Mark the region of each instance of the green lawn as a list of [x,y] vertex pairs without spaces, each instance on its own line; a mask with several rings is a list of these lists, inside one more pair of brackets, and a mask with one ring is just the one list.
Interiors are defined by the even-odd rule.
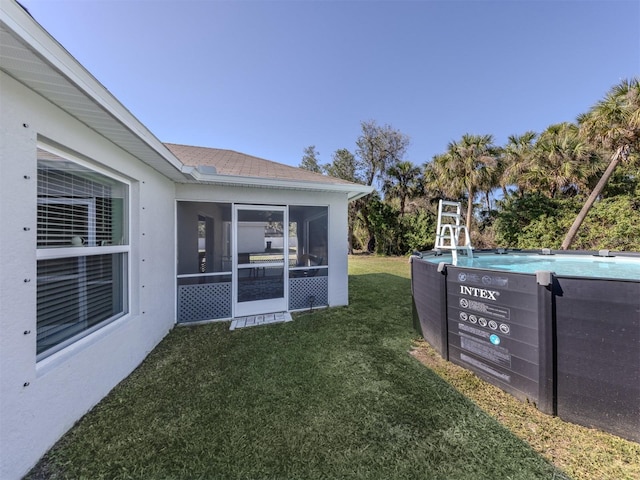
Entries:
[[229,322],[174,329],[145,362],[82,420],[54,448],[27,478],[112,479],[401,479],[556,479],[567,478],[528,446],[408,353],[417,335],[412,330],[409,266],[406,260],[365,257],[350,258],[350,306],[299,314],[289,323],[229,331]]

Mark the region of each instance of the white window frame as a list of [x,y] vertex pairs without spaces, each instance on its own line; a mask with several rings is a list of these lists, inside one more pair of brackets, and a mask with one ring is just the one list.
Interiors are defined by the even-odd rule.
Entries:
[[[48,152],[87,169],[122,183],[126,186],[126,193],[123,224],[125,231],[126,244],[122,245],[84,246],[80,248],[76,246],[64,247],[36,248],[36,261],[61,258],[84,258],[95,255],[104,255],[125,254],[125,265],[121,272],[123,277],[122,300],[122,312],[104,320],[42,352],[35,357],[37,362],[45,359],[84,338],[120,318],[129,314],[131,310],[130,300],[131,296],[131,207],[131,197],[132,185],[130,180],[105,169],[95,164],[81,159],[65,151],[42,142],[38,142],[37,148]],[[86,204],[89,208],[94,210],[94,215],[90,215],[92,225],[89,229],[89,245],[95,245],[95,201],[84,199],[54,198],[37,198],[38,204]]]

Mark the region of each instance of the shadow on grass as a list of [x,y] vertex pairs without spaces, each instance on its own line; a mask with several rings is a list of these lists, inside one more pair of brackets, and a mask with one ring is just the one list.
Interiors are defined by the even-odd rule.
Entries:
[[403,274],[373,273],[350,276],[350,305],[295,315],[294,322],[232,331],[227,322],[174,329],[131,376],[120,384],[57,444],[27,478],[137,478],[311,479],[320,478],[418,478],[451,479],[506,478],[514,479],[565,478],[555,468],[407,353],[416,336],[411,327],[410,281]]

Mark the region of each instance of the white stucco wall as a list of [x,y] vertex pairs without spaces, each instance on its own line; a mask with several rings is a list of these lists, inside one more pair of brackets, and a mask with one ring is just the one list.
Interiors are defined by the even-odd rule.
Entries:
[[348,304],[348,230],[347,226],[348,218],[348,206],[346,194],[335,194],[307,191],[259,188],[226,187],[196,184],[176,184],[176,199],[190,201],[239,203],[246,204],[328,206],[329,259],[328,278],[329,290],[328,294],[330,306],[340,306]]
[[[175,318],[175,214],[175,188],[173,183],[11,78],[0,72],[0,430],[0,479],[7,480],[19,478],[28,471],[56,440],[136,367],[173,326]],[[131,225],[130,284],[130,313],[107,326],[43,360],[36,363],[36,147],[39,138],[46,138],[127,178],[131,181],[130,200]]]

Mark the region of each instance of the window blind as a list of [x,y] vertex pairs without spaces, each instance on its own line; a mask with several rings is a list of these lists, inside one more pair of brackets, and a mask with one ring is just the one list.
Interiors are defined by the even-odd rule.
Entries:
[[[128,256],[126,219],[128,186],[122,182],[46,150],[38,148],[37,216],[37,354],[39,360],[127,313],[127,288]],[[80,247],[104,247],[98,249]]]
[[38,261],[37,272],[38,276],[37,301],[37,350],[38,354],[96,326],[107,320],[124,313],[123,278],[126,262],[126,253],[49,259]]
[[[71,246],[74,238],[81,239],[77,242],[89,246],[101,246],[121,243],[121,239],[114,238],[114,223],[120,220],[114,216],[114,206],[123,199],[113,198],[111,185],[102,183],[83,176],[85,169],[61,170],[42,165],[38,170],[38,226],[37,247],[45,248]],[[123,210],[115,208],[116,213]]]

